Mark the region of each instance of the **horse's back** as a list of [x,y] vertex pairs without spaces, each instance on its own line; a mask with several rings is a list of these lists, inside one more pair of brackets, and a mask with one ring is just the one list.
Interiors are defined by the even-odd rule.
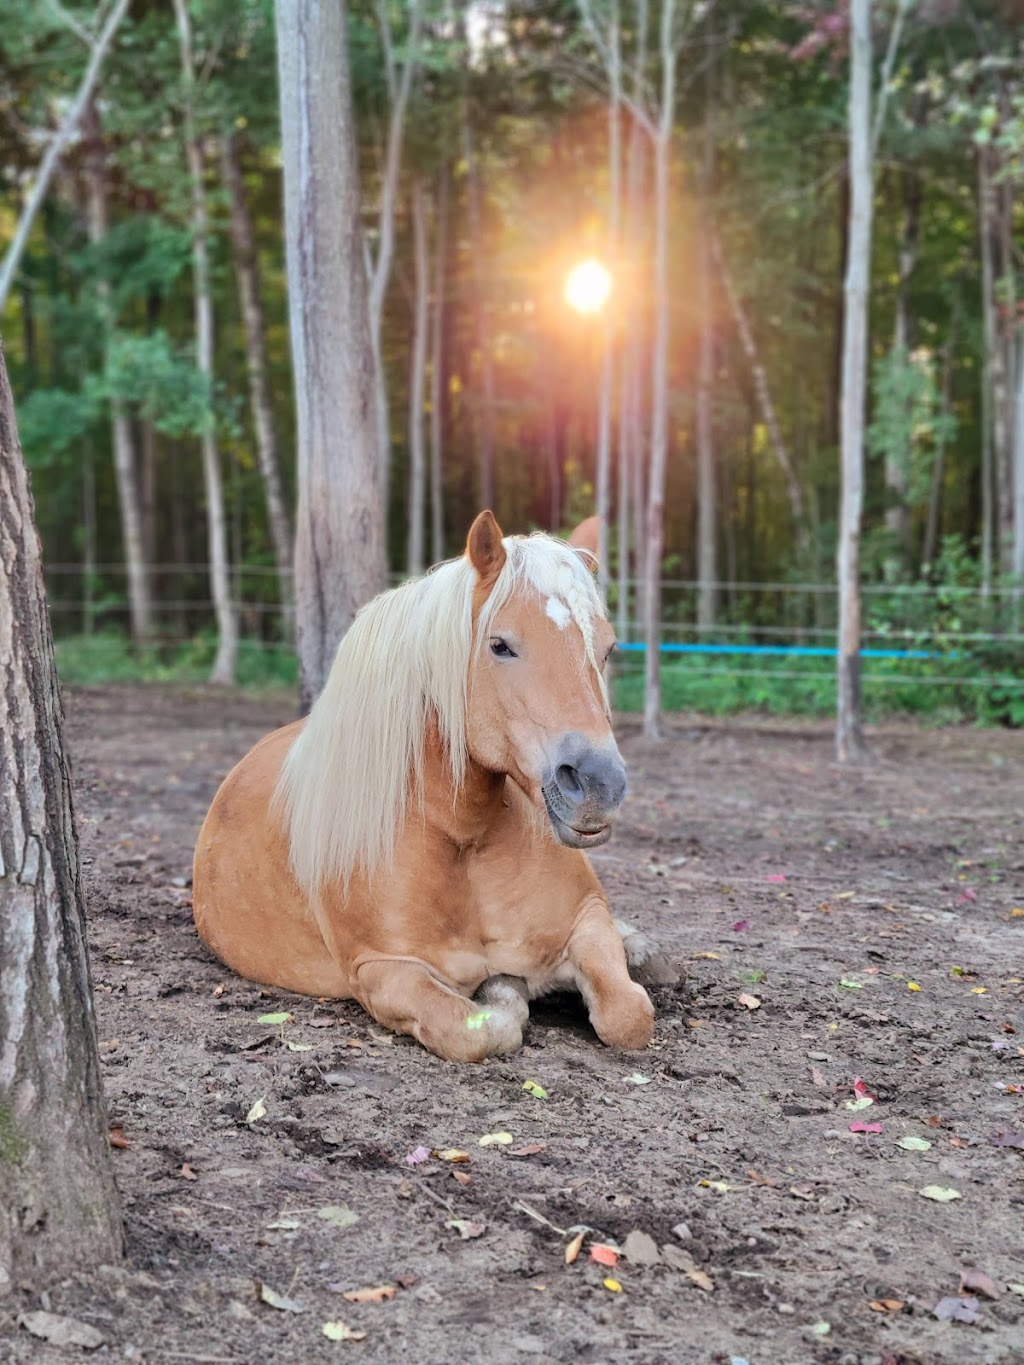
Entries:
[[348,982],[328,951],[306,901],[291,872],[287,838],[272,809],[273,793],[286,755],[305,722],[300,720],[267,735],[231,770],[216,793],[197,840],[193,872],[193,912],[200,937],[217,956],[240,975],[259,982],[316,995],[347,996]]

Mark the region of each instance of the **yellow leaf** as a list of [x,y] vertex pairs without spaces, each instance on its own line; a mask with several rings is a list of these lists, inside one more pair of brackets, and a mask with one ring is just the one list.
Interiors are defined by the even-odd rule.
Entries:
[[252,1124],[266,1115],[267,1111],[264,1098],[260,1097],[252,1106],[248,1112],[245,1119],[245,1124]]
[[339,1320],[325,1322],[322,1327],[323,1334],[330,1340],[338,1342],[347,1340],[356,1341],[364,1340],[367,1335],[365,1331],[351,1328],[345,1323]]
[[720,956],[717,952],[708,951],[706,952],[697,952],[692,955],[694,959],[701,960],[720,960]]
[[618,1280],[609,1277],[604,1279],[602,1282],[605,1288],[614,1293],[623,1293],[623,1288],[621,1284]]
[[971,993],[974,994],[979,995],[987,993],[987,988],[980,986],[971,988]]
[[478,1145],[485,1147],[496,1145],[511,1145],[514,1140],[513,1135],[507,1132],[502,1131],[484,1135],[479,1138]]
[[566,1264],[573,1264],[577,1259],[581,1249],[585,1234],[582,1230],[567,1244],[564,1255]]
[[436,1158],[455,1163],[465,1163],[471,1160],[469,1153],[455,1148],[436,1150],[432,1153]]
[[919,992],[923,989],[918,983],[911,981],[907,981],[907,986],[908,990],[915,992]]

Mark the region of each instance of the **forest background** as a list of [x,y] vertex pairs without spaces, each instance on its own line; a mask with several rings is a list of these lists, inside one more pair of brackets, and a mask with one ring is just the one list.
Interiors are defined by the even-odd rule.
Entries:
[[[718,711],[746,705],[827,712],[834,706],[843,342],[851,259],[850,16],[846,5],[512,0],[357,0],[347,10],[390,569],[397,577],[459,550],[474,512],[490,504],[507,530],[562,529],[601,507],[608,513],[606,587],[624,646],[641,643],[644,599],[659,576],[664,703]],[[2,276],[0,321],[35,498],[60,664],[66,679],[202,676],[216,661],[221,680],[291,680],[295,406],[289,350],[274,13],[271,0],[122,0],[103,6],[9,0],[0,34],[0,254],[10,250],[89,66],[109,37],[95,85],[58,158],[14,270]],[[872,5],[872,203],[865,511],[858,572],[864,588],[865,698],[869,707],[1024,724],[1019,588],[1024,578],[1024,363],[1019,192],[1024,172],[1023,7],[1015,0],[896,0]],[[606,263],[613,287],[602,310],[580,314],[565,299],[567,273],[590,257]],[[639,654],[625,650],[617,701],[640,704]],[[650,551],[650,505],[664,461],[664,546]],[[239,650],[225,668],[222,615],[212,610],[219,573]]]

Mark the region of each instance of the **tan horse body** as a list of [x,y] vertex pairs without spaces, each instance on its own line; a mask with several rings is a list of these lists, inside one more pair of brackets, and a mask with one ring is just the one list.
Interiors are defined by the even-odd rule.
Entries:
[[[603,841],[623,789],[599,667],[612,635],[601,610],[580,630],[530,582],[518,587],[485,623],[489,634],[481,646],[477,629],[507,556],[574,554],[532,545],[541,538],[503,540],[490,514],[481,514],[471,533],[467,556],[475,571],[471,608],[474,643],[464,700],[463,771],[453,781],[452,741],[443,697],[424,702],[425,721],[392,835],[374,862],[351,855],[332,873],[323,849],[333,831],[330,792],[364,788],[373,804],[374,775],[330,768],[322,753],[333,699],[330,682],[310,717],[267,736],[225,778],[202,828],[195,856],[193,896],[196,922],[203,941],[232,969],[251,980],[317,996],[356,999],[379,1023],[414,1036],[441,1057],[470,1061],[520,1046],[530,998],[560,986],[580,989],[599,1037],[612,1047],[641,1048],[651,1037],[652,1009],[646,992],[629,977],[622,930],[612,921],[601,886],[582,848]],[[323,790],[300,786],[320,759]],[[581,602],[559,566],[559,581],[578,615]],[[625,940],[643,958],[649,945],[637,934]],[[301,842],[314,826],[327,834]]]

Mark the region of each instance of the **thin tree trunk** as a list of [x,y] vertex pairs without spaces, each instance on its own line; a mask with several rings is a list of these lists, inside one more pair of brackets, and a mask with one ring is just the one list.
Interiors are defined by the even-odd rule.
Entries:
[[[598,583],[602,598],[606,595],[610,569],[609,560],[610,484],[613,405],[615,377],[614,325],[611,311],[606,304],[603,327],[596,463],[596,510],[598,518]],[[609,184],[607,246],[608,259],[613,265],[618,261],[621,212],[621,133],[622,75],[620,20],[618,0],[612,0],[609,21],[608,73],[610,90],[608,117],[608,146]]]
[[37,214],[46,197],[52,177],[71,138],[78,127],[98,81],[104,60],[119,26],[130,4],[130,0],[117,0],[91,48],[89,61],[76,95],[42,160],[37,176],[19,219],[13,239],[0,266],[0,314],[2,314]]
[[59,694],[31,494],[18,439],[4,355],[0,346],[0,1298],[24,1283],[39,1291],[87,1266],[118,1260],[123,1252],[119,1202],[113,1179],[99,1065],[76,833]]
[[[910,350],[911,334],[909,311],[909,288],[918,257],[920,212],[922,200],[921,178],[912,170],[905,170],[902,176],[903,205],[897,258],[898,263],[893,342],[894,354],[906,362]],[[910,550],[909,479],[908,454],[888,448],[885,460],[885,482],[890,501],[885,514],[885,523],[898,548],[900,568],[908,568]]]
[[434,564],[444,559],[444,324],[447,267],[447,251],[450,169],[446,162],[440,171],[436,213],[433,299],[431,321],[430,406],[431,557]]
[[142,418],[140,422],[141,444],[140,494],[143,550],[146,563],[151,573],[156,560],[157,541],[156,526],[157,491],[157,432],[154,424],[149,418]]
[[375,384],[346,30],[347,4],[322,5],[316,0],[277,0],[276,11],[282,133],[290,329],[297,411],[298,499],[295,569],[301,707],[307,710],[322,688],[339,643],[359,607],[384,587],[386,576],[385,529],[381,465],[373,400]]
[[711,250],[753,379],[761,418],[767,430],[772,450],[784,480],[799,553],[802,557],[807,549],[807,517],[803,490],[781,430],[766,371],[745,310],[734,283],[724,252],[724,246],[717,232],[711,232]]
[[422,182],[418,177],[413,186],[412,214],[414,261],[414,317],[409,394],[409,455],[410,459],[408,516],[407,567],[409,576],[422,574],[424,566],[424,537],[426,478],[426,456],[424,438],[424,417],[426,369],[429,319],[429,271],[426,204]]
[[1013,529],[1013,555],[1011,569],[1019,592],[1024,583],[1024,334],[1018,333],[1016,369],[1013,460],[1014,520]]
[[1014,223],[1013,180],[1008,173],[999,177],[998,196],[998,215],[1000,264],[1000,280],[998,290],[1000,309],[1004,416],[1003,420],[1005,452],[999,474],[1000,569],[1005,574],[1013,574],[1016,560],[1019,520],[1015,511],[1020,494],[1019,481],[1015,476],[1016,454],[1019,437],[1016,417],[1018,381],[1017,342],[1019,319],[1014,262]]
[[83,633],[88,636],[93,633],[95,624],[96,531],[95,459],[91,441],[86,441],[83,458],[83,504],[82,508],[83,522],[83,612],[82,625]]
[[706,39],[705,108],[701,216],[698,264],[698,288],[700,328],[696,413],[697,435],[697,499],[698,503],[697,558],[698,593],[697,623],[705,631],[713,625],[716,613],[716,524],[717,520],[712,408],[715,350],[711,242],[713,219],[712,198],[715,178],[713,32],[709,21]]
[[462,130],[463,152],[466,167],[474,290],[474,310],[477,322],[477,336],[481,367],[482,394],[479,459],[479,502],[481,509],[493,508],[495,496],[494,471],[494,424],[495,384],[483,240],[481,199],[478,168],[468,103],[464,101]]
[[256,446],[277,570],[284,636],[290,640],[294,633],[292,566],[294,534],[284,491],[267,371],[265,318],[260,288],[254,232],[245,191],[237,136],[233,133],[223,138],[221,144],[223,178],[229,202],[231,234],[240,308],[244,330],[250,403]]
[[860,537],[863,502],[865,409],[873,184],[871,144],[871,0],[852,0],[849,111],[849,170],[851,191],[848,264],[845,285],[841,419],[841,487],[837,569],[840,617],[837,656],[837,707],[836,752],[840,762],[860,760],[866,754],[862,727],[860,685],[861,663]]
[[948,332],[944,349],[939,414],[942,421],[935,451],[930,484],[927,519],[921,554],[921,569],[924,574],[933,566],[938,545],[947,436],[945,430],[951,410],[956,333],[959,315],[959,287],[957,287],[952,308]]
[[394,252],[394,226],[406,115],[414,76],[419,66],[419,47],[423,13],[423,0],[408,0],[409,31],[406,42],[407,49],[400,76],[395,72],[395,60],[386,0],[377,0],[376,10],[384,57],[385,72],[391,105],[381,191],[378,251],[370,273],[369,308],[376,387],[377,445],[382,467],[382,484],[386,506],[390,464],[390,421],[386,373],[383,362],[382,341],[383,310]]
[[[153,630],[152,591],[144,537],[137,459],[130,417],[119,399],[111,399],[114,466],[128,591],[132,641],[137,646],[143,644]],[[87,202],[87,223],[90,242],[97,247],[103,242],[109,231],[107,163],[103,133],[95,103],[90,101],[80,119],[88,142],[86,160]],[[109,282],[101,276],[97,285],[104,337],[105,364],[110,365],[113,336]]]
[[676,0],[663,0],[660,33],[661,86],[659,123],[655,145],[655,252],[653,281],[655,320],[652,360],[651,453],[647,510],[647,530],[644,597],[645,683],[644,734],[651,739],[662,737],[660,629],[661,597],[661,567],[664,539],[664,494],[669,435],[668,428],[669,273],[668,251],[669,197],[677,53],[675,34]]
[[987,596],[991,592],[996,530],[996,511],[993,474],[997,465],[1002,426],[1000,413],[1002,406],[997,390],[996,372],[999,366],[999,351],[996,316],[995,277],[992,226],[993,201],[988,148],[979,145],[976,150],[979,233],[982,283],[983,361],[981,403],[982,425],[981,473],[982,491],[982,593]]
[[[191,184],[193,241],[192,254],[197,367],[208,383],[210,404],[213,400],[213,316],[209,257],[208,222],[201,149],[195,126],[194,103],[195,86],[190,23],[186,0],[173,0],[178,26],[184,89],[184,140]],[[201,440],[207,516],[210,583],[218,630],[218,644],[210,679],[211,684],[228,685],[234,683],[237,654],[237,619],[231,599],[223,479],[212,411],[207,417]]]

